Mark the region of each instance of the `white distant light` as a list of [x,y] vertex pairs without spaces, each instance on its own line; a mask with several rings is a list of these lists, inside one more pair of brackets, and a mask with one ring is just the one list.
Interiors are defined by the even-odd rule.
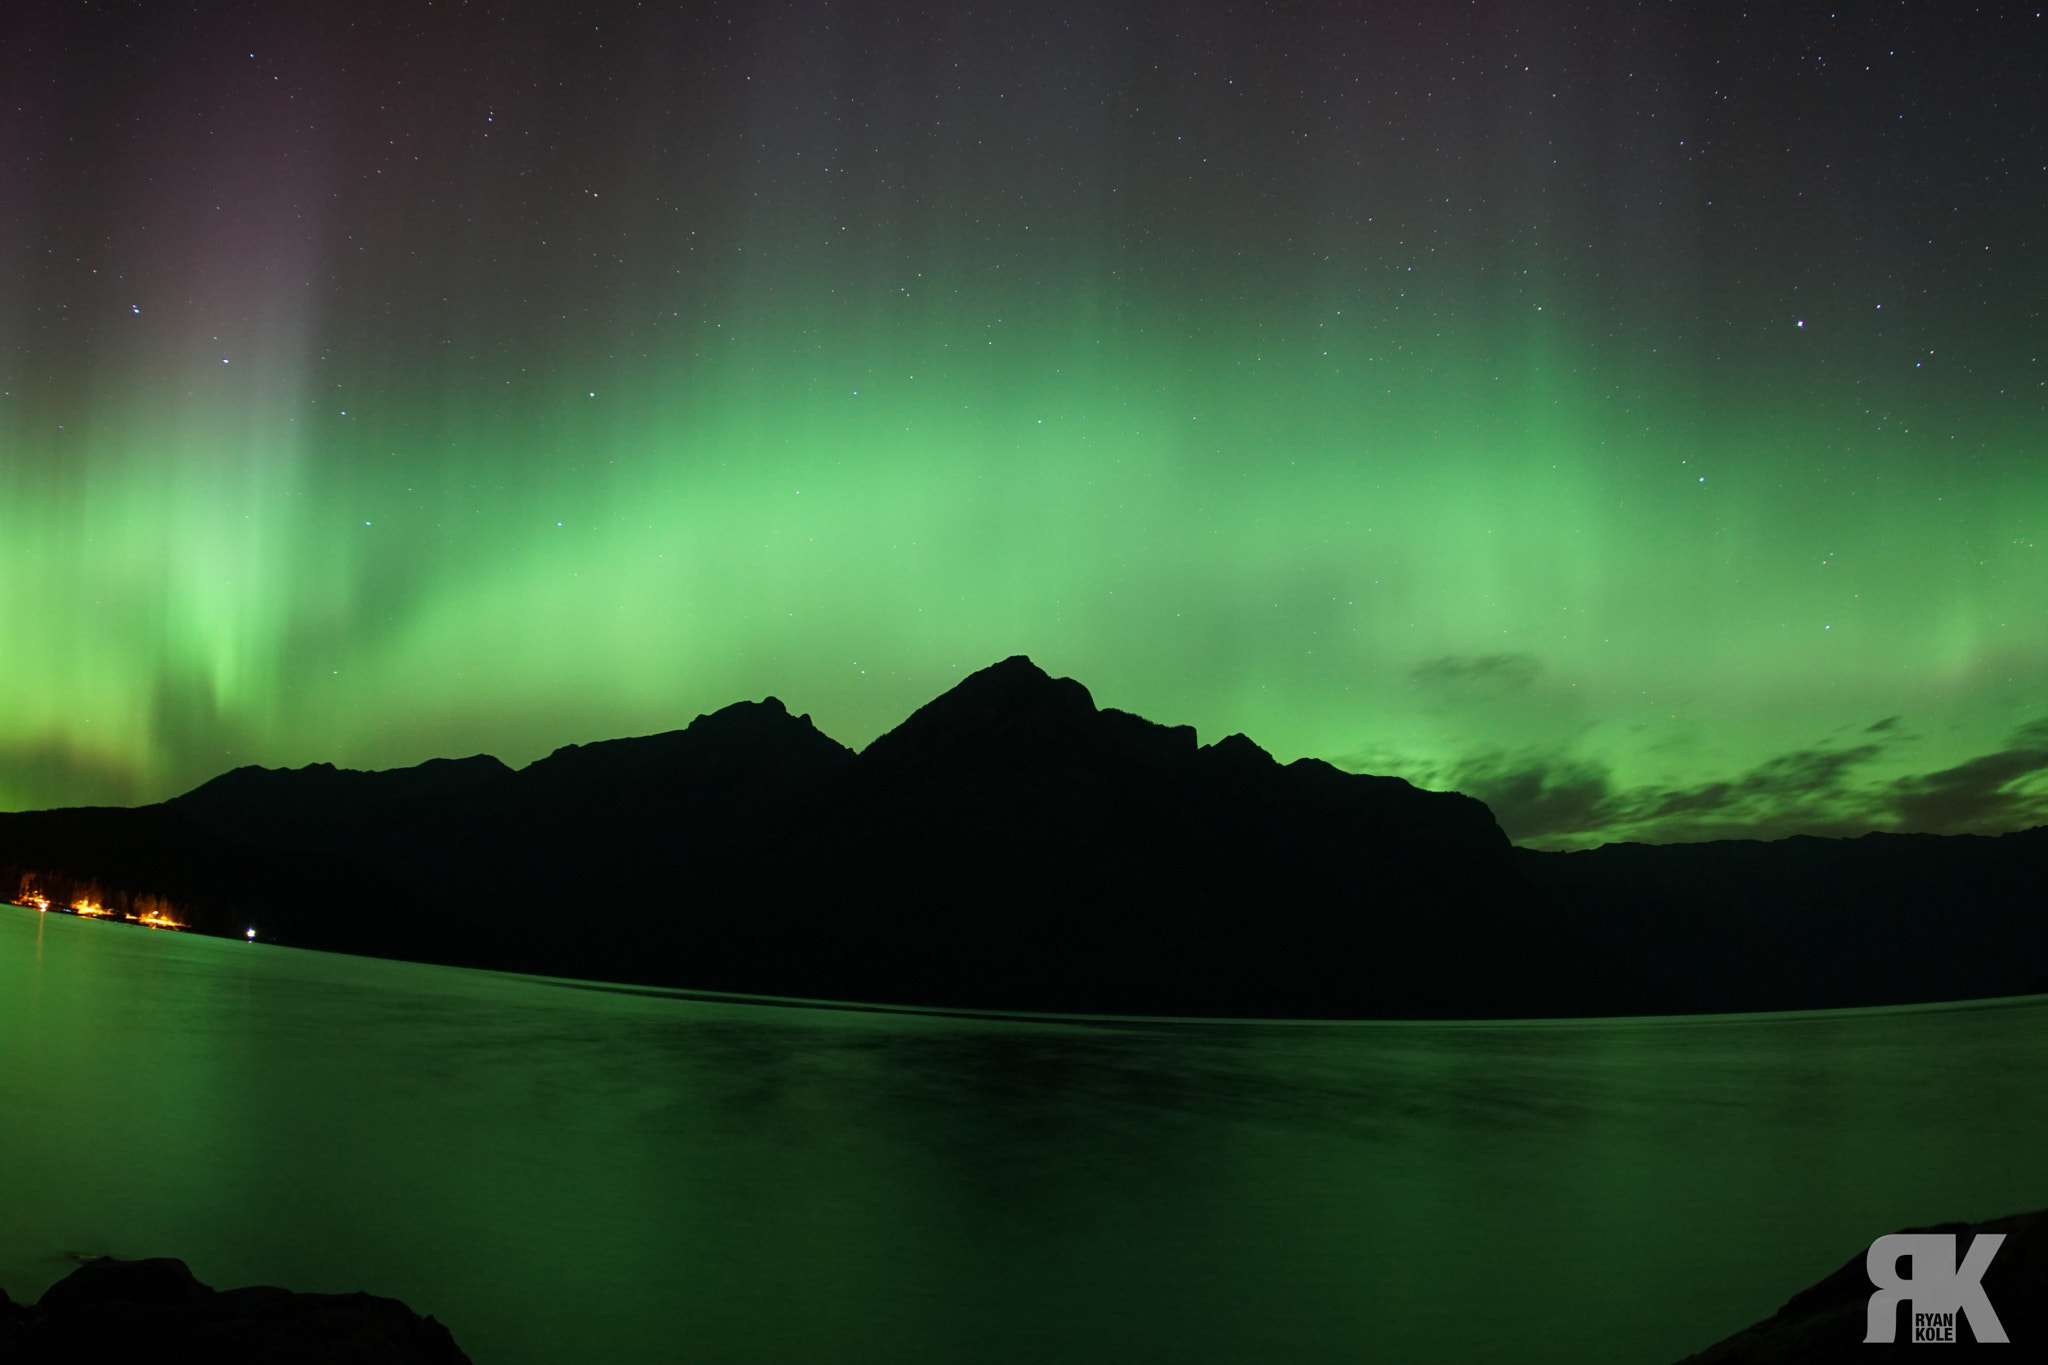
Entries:
[[1798,319],[1795,323],[1796,327],[1803,329],[1804,325],[1804,319]]
[[253,941],[256,936],[256,931],[252,926],[246,930],[246,938]]

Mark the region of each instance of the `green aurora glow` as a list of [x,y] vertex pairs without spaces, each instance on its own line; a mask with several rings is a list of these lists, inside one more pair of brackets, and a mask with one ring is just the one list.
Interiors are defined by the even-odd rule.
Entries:
[[[1694,69],[1741,52],[1742,35],[1670,34],[1659,97],[1622,100],[1619,55],[1568,48],[1511,71],[1538,34],[1468,35],[1465,89],[1422,42],[1374,59],[1298,55],[1298,36],[1208,28],[1171,81],[1115,45],[1049,97],[1065,49],[1002,67],[1017,34],[778,46],[773,22],[714,62],[697,30],[646,30],[604,49],[528,29],[473,58],[453,17],[400,57],[363,38],[331,77],[308,54],[335,33],[281,35],[248,16],[180,36],[194,69],[78,73],[112,39],[49,19],[36,33],[58,69],[4,143],[16,172],[0,320],[0,807],[157,799],[239,763],[387,766],[483,750],[519,764],[564,743],[672,728],[730,701],[773,693],[857,747],[971,670],[1015,652],[1088,683],[1100,704],[1487,797],[1513,835],[1541,844],[1899,828],[2003,830],[2048,819],[2048,500],[2038,250],[2042,174],[1971,187],[1964,112],[1910,146],[1859,144],[1913,77],[1812,95],[1840,118],[1809,128],[1790,55],[1726,107]],[[137,145],[61,163],[62,138],[113,148],[112,126],[142,108],[159,114]],[[616,77],[602,102],[538,91],[569,68]],[[903,69],[945,45],[980,81]],[[1787,122],[1804,145],[1765,164]]]

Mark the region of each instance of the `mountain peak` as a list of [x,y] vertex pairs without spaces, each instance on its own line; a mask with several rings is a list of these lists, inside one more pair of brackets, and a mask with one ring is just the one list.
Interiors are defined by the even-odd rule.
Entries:
[[740,701],[696,717],[687,728],[653,735],[564,746],[522,770],[522,777],[530,781],[588,784],[666,782],[688,771],[724,767],[739,769],[769,767],[804,769],[851,760],[852,752],[817,730],[809,715],[791,716],[782,700],[771,696],[760,702]]
[[462,795],[508,776],[511,770],[493,755],[480,754],[461,759],[435,758],[408,767],[365,771],[339,767],[329,762],[315,762],[296,769],[247,765],[231,770],[171,799],[170,803],[196,815],[246,804],[301,800],[316,792],[326,799],[363,800],[426,799]]
[[1022,764],[1085,743],[1094,732],[1099,713],[1087,688],[1071,678],[1053,678],[1024,655],[1016,655],[973,673],[869,745],[862,755],[871,767],[894,767],[904,763],[935,763],[948,768],[962,764]]

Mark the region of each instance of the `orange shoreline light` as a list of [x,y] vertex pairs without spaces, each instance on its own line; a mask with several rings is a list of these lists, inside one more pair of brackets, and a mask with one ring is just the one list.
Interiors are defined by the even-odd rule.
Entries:
[[118,920],[150,927],[182,931],[190,927],[162,910],[148,909],[139,914],[116,912],[95,901],[81,899],[66,905],[58,905],[40,893],[33,892],[11,900],[12,904],[46,913],[53,910],[86,918]]

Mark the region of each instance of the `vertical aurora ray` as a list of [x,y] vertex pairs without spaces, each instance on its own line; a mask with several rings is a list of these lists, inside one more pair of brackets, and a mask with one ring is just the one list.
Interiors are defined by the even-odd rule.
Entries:
[[[9,666],[0,677],[0,784],[11,801],[145,799],[192,773],[238,762],[237,749],[275,731],[277,645],[298,624],[328,608],[347,571],[306,541],[308,431],[305,412],[316,321],[310,279],[316,268],[317,228],[305,215],[319,195],[320,139],[234,119],[174,156],[169,133],[91,167],[94,199],[116,184],[131,195],[96,242],[80,231],[95,206],[55,188],[42,252],[61,287],[9,300],[10,366],[0,481],[0,625]],[[144,168],[160,159],[184,162],[168,189]]]
[[[1514,834],[1541,841],[1887,827],[2004,828],[2043,817],[2048,598],[2039,321],[2018,302],[2041,277],[2023,243],[2038,179],[1973,190],[1970,132],[2010,68],[1985,56],[1949,125],[1895,131],[1907,70],[1820,79],[1787,54],[1804,12],[1752,34],[1699,15],[1607,45],[1497,13],[1400,36],[1356,15],[1327,32],[1224,18],[1167,32],[1105,12],[836,31],[818,15],[632,20],[532,9],[486,31],[458,14],[247,38],[231,16],[174,35],[199,75],[94,106],[51,79],[4,142],[26,188],[8,218],[0,481],[0,805],[155,798],[238,762],[385,765],[483,749],[517,763],[560,743],[674,727],[731,699],[773,692],[859,745],[967,671],[1017,651],[1092,685],[1102,703],[1487,796]],[[139,109],[170,126],[147,151],[52,169],[51,148]],[[1830,38],[1857,53],[2003,42],[1907,17]],[[69,79],[112,39],[50,17],[32,35]],[[1735,98],[1717,87],[1716,62],[1754,73]]]

